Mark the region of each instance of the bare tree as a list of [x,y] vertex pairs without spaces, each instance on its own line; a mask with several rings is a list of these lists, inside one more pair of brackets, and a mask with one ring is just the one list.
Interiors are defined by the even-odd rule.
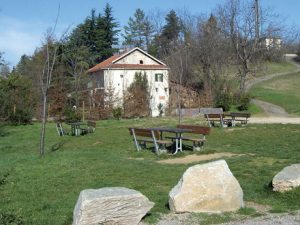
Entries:
[[[266,14],[260,14],[260,18],[258,18],[258,6],[257,1],[243,0],[227,0],[225,4],[218,7],[217,14],[220,22],[223,35],[231,40],[232,56],[233,64],[238,65],[239,85],[240,93],[244,93],[246,79],[250,74],[255,73],[255,65],[259,64],[263,60],[268,49],[266,46],[266,39],[269,38],[274,39],[280,35],[280,26],[276,25],[273,20],[270,20],[271,13],[268,10]],[[264,25],[258,29],[258,21],[263,21]],[[260,10],[261,12],[266,11]]]
[[55,29],[51,29],[46,33],[45,38],[45,61],[42,72],[40,78],[42,97],[42,126],[40,138],[40,155],[44,157],[45,150],[44,152],[45,138],[46,130],[45,130],[47,119],[47,108],[48,96],[48,92],[51,82],[53,72],[57,56],[58,45],[54,43],[54,33]]
[[[48,96],[49,88],[51,84],[52,76],[55,66],[57,58],[57,54],[59,46],[59,42],[58,44],[55,39],[55,35],[56,27],[59,16],[59,10],[58,8],[58,13],[56,19],[54,27],[49,29],[48,30],[45,35],[44,41],[45,41],[43,48],[44,57],[44,61],[43,68],[40,74],[40,83],[42,99],[42,114],[41,118],[42,122],[42,126],[40,136],[40,156],[44,156],[45,151],[44,149],[45,145],[46,125],[47,119],[47,115],[48,109],[47,111]],[[67,33],[67,29],[62,36],[61,35],[60,42],[63,38],[63,36]]]
[[178,123],[181,124],[182,118],[182,109],[183,103],[181,97],[182,88],[184,77],[185,74],[189,67],[189,46],[186,46],[182,44],[176,44],[178,45],[173,45],[173,47],[168,49],[169,55],[165,60],[170,68],[170,76],[169,80],[176,83],[175,88],[176,86],[175,90],[177,97],[178,120]]

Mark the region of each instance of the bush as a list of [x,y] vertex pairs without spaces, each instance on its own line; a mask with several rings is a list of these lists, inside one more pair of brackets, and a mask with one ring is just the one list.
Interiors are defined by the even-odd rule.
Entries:
[[81,120],[81,116],[80,113],[79,113],[74,109],[70,107],[66,107],[63,111],[63,114],[65,117],[66,122],[76,122]]
[[119,120],[121,118],[122,114],[122,108],[120,107],[116,107],[112,109],[112,113],[114,118]]
[[223,111],[229,111],[233,102],[232,97],[229,93],[219,93],[216,97],[215,102],[215,106],[218,107],[223,108]]
[[11,123],[16,125],[25,124],[30,124],[32,120],[33,113],[31,109],[26,108],[24,109],[16,109],[15,113],[11,112],[11,113],[8,118],[8,119]]
[[7,121],[13,124],[30,124],[32,119],[34,104],[35,101],[32,95],[31,84],[30,80],[21,76],[16,75],[12,75],[5,79],[0,77],[0,120]]
[[248,110],[250,105],[251,97],[249,94],[243,94],[240,98],[239,104],[238,107],[237,107],[239,111],[243,111]]

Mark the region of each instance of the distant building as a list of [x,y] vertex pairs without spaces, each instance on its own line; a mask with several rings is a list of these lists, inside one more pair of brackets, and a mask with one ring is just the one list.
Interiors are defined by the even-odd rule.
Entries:
[[154,117],[160,114],[158,107],[159,104],[162,104],[164,108],[167,108],[169,103],[169,70],[168,66],[139,48],[135,48],[119,55],[115,55],[100,63],[87,71],[91,75],[91,80],[88,85],[88,88],[93,91],[102,90],[108,90],[109,88],[113,88],[115,93],[120,101],[115,105],[122,106],[125,92],[134,80],[136,73],[146,74],[150,89],[150,103],[151,115]]
[[282,43],[282,39],[280,38],[266,38],[265,40],[265,44],[268,50],[269,49],[281,49]]

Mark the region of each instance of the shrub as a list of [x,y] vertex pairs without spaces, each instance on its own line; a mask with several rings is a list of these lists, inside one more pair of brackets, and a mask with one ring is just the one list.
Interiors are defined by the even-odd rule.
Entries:
[[232,103],[232,98],[231,94],[227,93],[220,93],[216,96],[215,101],[215,106],[218,107],[223,108],[224,111],[229,111],[231,107]]
[[248,110],[250,105],[251,97],[249,94],[243,94],[240,98],[239,104],[237,108],[239,109],[237,110],[243,111]]
[[164,111],[164,105],[161,103],[159,103],[157,107],[159,111],[159,116],[161,117],[163,115]]
[[114,118],[119,120],[121,118],[122,114],[122,108],[120,107],[116,107],[112,109],[112,113]]
[[33,113],[32,109],[34,108],[34,100],[32,94],[31,86],[31,82],[26,78],[16,75],[12,75],[5,79],[0,77],[0,120],[7,121],[13,124],[27,124],[31,123]]
[[63,114],[65,117],[66,122],[76,122],[81,120],[81,116],[80,113],[76,112],[78,111],[70,107],[65,107],[67,108],[64,108]]

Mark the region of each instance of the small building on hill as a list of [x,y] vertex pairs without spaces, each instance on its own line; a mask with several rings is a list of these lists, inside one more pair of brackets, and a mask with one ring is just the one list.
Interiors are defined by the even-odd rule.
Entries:
[[88,87],[91,91],[96,92],[103,91],[103,93],[113,90],[113,93],[118,101],[114,102],[114,106],[118,106],[123,107],[125,95],[128,89],[135,80],[136,74],[143,74],[148,79],[149,93],[149,107],[151,116],[155,117],[162,114],[162,108],[167,109],[169,102],[169,68],[162,62],[139,48],[135,48],[120,55],[115,55],[89,69],[88,72],[91,78]]

